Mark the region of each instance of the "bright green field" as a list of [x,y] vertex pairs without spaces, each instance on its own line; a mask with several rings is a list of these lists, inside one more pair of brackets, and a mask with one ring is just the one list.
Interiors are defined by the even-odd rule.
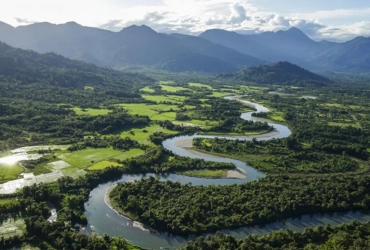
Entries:
[[110,161],[102,161],[100,162],[95,164],[89,167],[88,170],[101,170],[111,166],[122,166],[116,162]]
[[4,216],[1,216],[0,219],[1,223],[0,224],[0,237],[8,238],[17,235],[22,235],[26,227],[25,222],[24,220],[20,218],[18,219],[8,218]]
[[189,171],[179,172],[179,174],[189,176],[203,178],[222,178],[226,176],[228,170],[195,170],[193,171]]
[[147,86],[148,87],[145,87],[139,90],[141,91],[150,93],[154,93],[155,91],[155,90]]
[[220,92],[213,92],[212,95],[209,96],[218,97],[222,97],[230,95],[230,93]]
[[9,203],[19,202],[14,198],[3,198],[5,199],[0,199],[0,205],[11,204]]
[[212,90],[213,88],[209,85],[198,83],[190,83],[187,85],[197,87],[202,87]]
[[84,86],[84,90],[93,91],[94,89],[94,87],[90,86]]
[[144,154],[146,152],[141,149],[136,148],[125,152],[122,152],[124,153],[113,158],[119,160],[123,160],[139,156]]
[[174,84],[174,81],[159,81],[159,85],[165,85],[170,84]]
[[73,166],[78,168],[83,169],[98,162],[116,157],[120,155],[124,154],[124,152],[110,148],[101,148],[97,149],[89,148],[90,149],[86,149],[64,154],[58,157]]
[[178,104],[182,104],[183,102],[186,98],[185,96],[167,95],[163,96],[155,95],[142,95],[142,98],[148,100],[158,102],[156,103],[163,102],[170,102]]
[[[120,135],[123,138],[128,137],[134,140],[137,140],[138,142],[146,144],[151,143],[149,140],[149,136],[155,132],[163,132],[167,134],[176,134],[177,132],[166,129],[163,128],[158,125],[154,124],[156,125],[153,125],[141,128],[131,128],[123,131]],[[148,131],[146,132],[143,131]]]
[[72,110],[74,110],[77,115],[90,115],[90,116],[105,115],[112,111],[111,110],[105,109],[86,109],[76,108],[72,108]]
[[4,182],[10,180],[16,179],[18,175],[25,171],[24,170],[22,167],[21,167],[15,164],[0,164],[0,182]]
[[331,126],[349,127],[350,126],[357,128],[359,128],[358,124],[354,123],[350,121],[348,123],[338,122],[329,122],[327,123]]
[[120,104],[121,107],[123,107],[128,110],[129,113],[135,115],[135,114],[147,116],[152,120],[157,120],[161,121],[168,120],[175,120],[176,116],[176,112],[164,112],[173,109],[171,110],[175,111],[180,109],[175,105],[157,104],[144,104],[140,103],[138,104]]
[[285,121],[283,117],[283,112],[274,111],[269,113],[268,114],[268,119],[269,119],[276,121]]
[[165,91],[170,92],[174,92],[186,90],[190,90],[190,89],[182,87],[177,87],[165,85],[161,85],[162,90]]

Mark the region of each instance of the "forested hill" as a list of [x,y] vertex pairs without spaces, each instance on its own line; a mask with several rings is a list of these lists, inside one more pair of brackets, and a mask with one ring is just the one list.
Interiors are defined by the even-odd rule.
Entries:
[[143,75],[129,73],[125,73],[106,68],[98,67],[92,64],[71,60],[59,55],[52,53],[40,54],[30,50],[25,50],[14,48],[4,43],[0,43],[0,79],[5,82],[20,82],[24,84],[41,83],[54,86],[82,89],[86,86],[91,86],[99,89],[104,87],[106,90],[114,87],[133,91],[135,87],[140,88],[141,86],[155,81]]
[[324,85],[332,82],[332,81],[324,77],[317,74],[311,72],[296,65],[292,64],[288,62],[280,62],[270,65],[262,65],[260,66],[247,68],[234,74],[224,74],[219,76],[222,78],[229,78],[234,79],[240,81],[253,82],[263,84],[273,84],[288,85],[286,84],[300,85],[307,84]]

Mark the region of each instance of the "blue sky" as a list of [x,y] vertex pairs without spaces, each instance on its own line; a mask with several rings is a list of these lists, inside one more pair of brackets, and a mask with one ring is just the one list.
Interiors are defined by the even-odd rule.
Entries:
[[318,40],[345,41],[360,35],[370,37],[370,0],[364,0],[246,0],[242,1],[234,0],[52,0],[0,0],[0,20],[14,26],[25,25],[32,23],[45,21],[58,24],[70,21],[75,21],[83,25],[102,28],[116,31],[133,24],[145,24],[160,32],[176,32],[196,35],[208,29],[218,28],[236,31],[242,33],[260,33],[266,31],[274,31],[296,27],[302,30],[313,39]]

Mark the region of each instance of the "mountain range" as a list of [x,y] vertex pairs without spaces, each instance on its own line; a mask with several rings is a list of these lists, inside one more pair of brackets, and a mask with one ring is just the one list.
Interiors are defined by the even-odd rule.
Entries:
[[288,61],[308,69],[318,71],[357,72],[366,72],[370,65],[370,38],[358,37],[350,41],[342,43],[337,43],[325,41],[318,42],[311,39],[297,28],[292,28],[286,31],[268,32],[256,35],[244,35],[224,30],[208,30],[197,36],[158,33],[146,26],[131,26],[123,29],[119,32],[115,32],[94,28],[82,26],[74,22],[56,25],[49,23],[37,23],[25,26],[13,27],[5,23],[0,22],[0,41],[15,47],[34,50],[41,53],[54,52],[70,58],[113,68],[144,66],[178,72],[191,71],[226,73],[235,72],[243,68],[282,61]]
[[327,78],[311,72],[298,66],[286,61],[284,62],[280,62],[270,65],[263,65],[251,67],[242,70],[235,73],[225,74],[220,74],[218,78],[225,79],[231,79],[237,81],[248,82],[252,82],[260,84],[294,85],[298,86],[307,85],[325,85],[333,82]]

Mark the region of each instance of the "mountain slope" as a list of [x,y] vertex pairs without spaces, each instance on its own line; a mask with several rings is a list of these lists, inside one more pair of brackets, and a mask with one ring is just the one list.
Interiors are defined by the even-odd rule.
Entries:
[[313,73],[298,66],[287,62],[279,62],[272,65],[264,65],[256,67],[251,67],[238,72],[238,73],[227,75],[221,75],[221,77],[233,78],[239,81],[245,81],[258,83],[263,84],[271,84],[290,85],[294,84],[298,85],[307,84],[317,84],[321,85],[324,84],[331,83],[331,80],[321,76]]
[[[235,71],[245,66],[258,65],[263,62],[259,59],[248,56],[228,48],[213,43],[200,38],[195,37],[196,42],[189,45],[181,39],[168,35],[158,33],[146,26],[131,26],[126,28],[119,32],[113,32],[82,26],[73,22],[57,25],[46,23],[40,23],[14,28],[10,26],[0,25],[0,30],[5,29],[7,31],[0,35],[0,40],[4,41],[14,46],[26,49],[32,49],[40,53],[51,52],[59,53],[72,59],[77,59],[103,66],[115,67],[140,65],[176,71],[230,72]],[[209,48],[199,50],[199,46],[195,44],[206,43]]]
[[368,38],[360,37],[344,43],[337,43],[324,41],[320,42],[314,41],[297,28],[292,28],[285,31],[271,32],[267,32],[257,35],[243,35],[233,32],[221,30],[207,30],[199,36],[219,44],[262,59],[274,62],[281,61],[288,61],[313,70],[333,70],[356,71],[366,71],[370,65],[369,61],[370,55],[370,43]]
[[141,75],[121,72],[110,69],[98,67],[94,65],[68,59],[62,56],[53,53],[41,54],[28,50],[17,49],[0,42],[0,75],[3,80],[11,81],[15,80],[27,84],[40,83],[48,85],[70,88],[83,89],[86,85],[95,87],[98,89],[116,89],[117,92],[121,91],[120,88],[131,89],[136,85],[146,84],[154,82],[154,80]]
[[222,60],[238,65],[245,66],[252,66],[261,64],[266,63],[263,61],[255,57],[247,55],[237,51],[238,50],[231,49],[221,45],[213,43],[203,38],[194,36],[177,34],[172,34],[172,36],[178,38],[182,45],[195,52],[201,54],[208,56],[215,57]]

